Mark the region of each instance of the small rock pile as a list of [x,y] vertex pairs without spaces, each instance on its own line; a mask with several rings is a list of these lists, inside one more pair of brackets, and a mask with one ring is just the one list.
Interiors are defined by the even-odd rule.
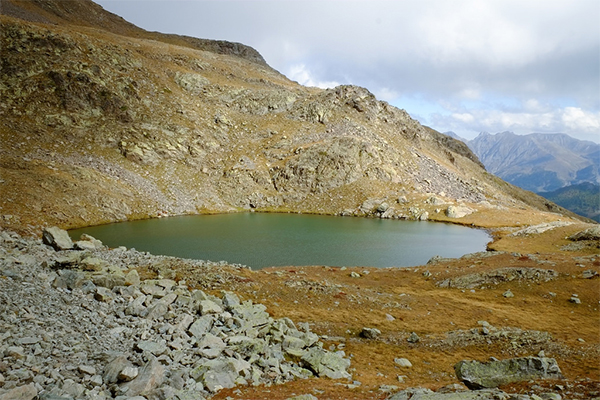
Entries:
[[[72,245],[53,245],[62,233],[45,233],[45,240],[50,246],[4,231],[0,231],[0,399],[137,399],[202,399],[222,389],[235,386],[279,383],[298,378],[325,376],[335,379],[351,377],[347,370],[350,364],[343,352],[329,352],[323,349],[318,336],[310,331],[308,324],[296,324],[288,318],[275,320],[269,316],[264,305],[241,300],[232,292],[222,292],[220,297],[210,295],[200,290],[190,290],[184,283],[169,279],[141,280],[133,267],[126,274],[123,268],[110,262],[118,251],[122,259],[134,260],[133,254],[123,258],[123,249],[109,250],[90,236]],[[54,248],[85,248],[85,250],[55,250]],[[143,259],[147,262],[154,256],[144,255]],[[164,261],[160,256],[155,262]]]

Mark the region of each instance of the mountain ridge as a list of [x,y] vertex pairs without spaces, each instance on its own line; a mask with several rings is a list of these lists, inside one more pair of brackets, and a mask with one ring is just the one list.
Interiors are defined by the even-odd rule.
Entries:
[[534,133],[526,135],[517,135],[508,131],[495,134],[484,132],[480,133],[475,139],[469,140],[455,137],[463,140],[480,159],[489,171],[510,182],[525,189],[538,193],[556,190],[562,187],[587,182],[600,183],[600,176],[597,171],[600,164],[600,144],[589,141],[583,141],[564,134],[558,133],[554,134]]

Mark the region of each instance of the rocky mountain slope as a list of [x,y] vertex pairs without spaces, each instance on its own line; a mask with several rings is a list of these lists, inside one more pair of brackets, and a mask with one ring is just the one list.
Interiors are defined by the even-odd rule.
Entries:
[[215,43],[142,31],[88,1],[3,1],[2,55],[0,148],[3,197],[0,201],[1,225],[22,232],[39,232],[39,225],[81,226],[165,215],[249,210],[360,215],[375,215],[381,202],[389,205],[384,217],[456,221],[445,214],[448,205],[465,205],[474,216],[463,223],[485,225],[491,212],[507,224],[519,222],[511,209],[566,212],[540,198],[510,186],[487,173],[466,146],[421,125],[404,112],[376,99],[367,89],[348,85],[326,90],[302,87],[269,67],[253,49],[232,43]]
[[482,133],[474,139],[465,141],[469,147],[479,158],[490,172],[513,184],[536,193],[553,191],[560,188],[585,182],[600,184],[600,175],[598,171],[600,164],[600,145],[592,142],[579,140],[564,134],[545,134],[535,133],[527,135],[516,135],[510,132],[494,134]]

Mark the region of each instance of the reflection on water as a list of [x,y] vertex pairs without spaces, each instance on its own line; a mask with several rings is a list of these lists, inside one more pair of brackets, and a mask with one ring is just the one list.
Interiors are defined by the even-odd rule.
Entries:
[[271,266],[309,265],[390,267],[395,266],[411,266],[425,264],[432,256],[458,257],[471,252],[483,251],[491,238],[483,231],[455,225],[429,222],[288,214],[240,213],[200,216],[187,216],[118,223],[70,231],[71,236],[76,239],[83,233],[88,233],[112,247],[123,246],[153,253],[188,258],[216,261],[224,260],[247,265],[255,269]]

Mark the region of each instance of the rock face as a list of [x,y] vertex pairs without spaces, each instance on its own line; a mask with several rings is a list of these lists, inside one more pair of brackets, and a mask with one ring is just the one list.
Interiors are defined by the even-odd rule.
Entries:
[[[166,272],[165,265],[176,264],[199,270],[209,286],[211,277],[221,280],[228,275],[215,264],[144,254],[132,250],[99,248],[92,250],[55,250],[42,243],[0,230],[0,357],[1,375],[0,399],[66,398],[77,399],[99,399],[118,398],[179,399],[204,398],[222,389],[238,385],[279,383],[294,379],[318,376],[335,379],[352,377],[348,371],[350,361],[343,352],[331,352],[323,349],[318,336],[309,330],[307,323],[297,325],[288,318],[275,320],[268,314],[264,305],[242,300],[232,292],[224,292],[219,296],[210,295],[201,290],[190,290],[184,283],[169,279],[139,280],[127,283],[126,272],[137,265]],[[94,258],[99,268],[89,269],[84,261]]]
[[562,375],[559,367],[553,358],[539,357],[525,357],[503,360],[491,361],[484,363],[477,361],[461,361],[454,366],[455,371],[458,379],[471,389],[493,388],[510,383],[526,381],[534,379],[561,379]]

